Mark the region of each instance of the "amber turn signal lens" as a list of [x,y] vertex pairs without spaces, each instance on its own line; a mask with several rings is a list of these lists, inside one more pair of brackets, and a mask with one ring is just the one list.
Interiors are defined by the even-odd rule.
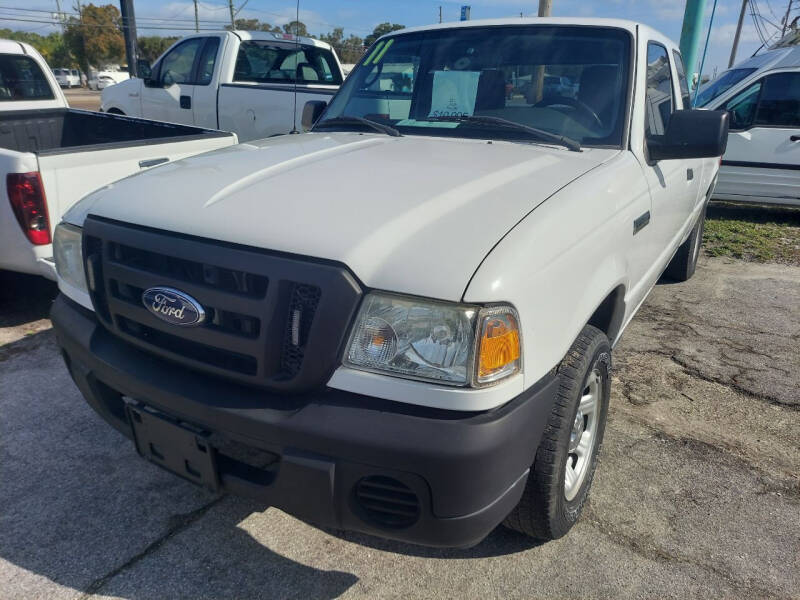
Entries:
[[486,316],[482,324],[478,366],[478,382],[487,382],[499,379],[519,370],[521,353],[518,321],[512,313],[504,313],[495,315]]

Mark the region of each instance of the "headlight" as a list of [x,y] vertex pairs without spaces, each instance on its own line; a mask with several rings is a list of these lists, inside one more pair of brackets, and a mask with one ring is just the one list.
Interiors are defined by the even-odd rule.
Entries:
[[[498,381],[519,371],[521,367],[521,356],[518,318],[511,307],[495,307],[483,309],[477,306],[446,303],[372,292],[364,301],[351,334],[344,361],[346,365],[358,369],[453,385],[484,385]],[[476,331],[480,333],[480,343],[476,345]]]
[[87,291],[82,252],[82,229],[66,223],[61,223],[55,228],[53,244],[54,257],[58,276],[68,284],[82,291]]

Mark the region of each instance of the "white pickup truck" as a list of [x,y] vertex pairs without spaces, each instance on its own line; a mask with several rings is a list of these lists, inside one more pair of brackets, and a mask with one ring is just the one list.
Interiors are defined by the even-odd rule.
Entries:
[[234,144],[237,136],[228,133],[68,109],[66,101],[53,74],[37,51],[27,44],[0,40],[0,268],[43,275],[51,279],[56,279],[51,242],[52,230],[66,211],[78,200],[93,190],[154,165]]
[[[60,293],[51,313],[57,337],[74,380],[94,409],[132,440],[143,457],[201,485],[249,495],[315,523],[424,544],[456,547],[476,543],[501,523],[540,539],[564,536],[579,516],[592,480],[608,410],[612,348],[663,272],[680,281],[693,276],[707,207],[727,138],[727,113],[686,110],[688,89],[678,48],[652,28],[629,21],[555,18],[475,21],[403,30],[378,39],[320,117],[318,103],[306,105],[306,126],[316,119],[312,132],[244,144],[157,168],[92,194],[70,210],[55,233]],[[575,97],[529,94],[527,88],[544,73],[577,81]]]
[[102,111],[235,132],[242,142],[287,133],[299,126],[304,104],[310,100],[330,100],[344,79],[339,59],[330,45],[314,39],[281,33],[235,31],[192,35],[176,42],[140,77],[103,89],[101,107]]

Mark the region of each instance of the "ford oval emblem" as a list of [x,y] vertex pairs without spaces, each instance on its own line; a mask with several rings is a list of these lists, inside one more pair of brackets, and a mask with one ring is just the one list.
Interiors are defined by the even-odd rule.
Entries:
[[142,292],[142,301],[145,307],[158,318],[171,324],[182,326],[196,326],[202,323],[206,316],[203,307],[194,299],[181,291],[167,287],[152,287]]

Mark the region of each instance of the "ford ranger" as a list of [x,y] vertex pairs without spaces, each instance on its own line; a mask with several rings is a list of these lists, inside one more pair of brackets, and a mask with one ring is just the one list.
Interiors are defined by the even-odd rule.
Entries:
[[[699,254],[706,206],[727,140],[727,113],[688,110],[686,74],[676,45],[649,27],[625,20],[551,19],[474,21],[409,29],[383,36],[370,49],[327,107],[310,102],[304,109],[309,132],[247,143],[158,167],[92,193],[69,211],[55,233],[60,291],[51,315],[69,372],[93,409],[128,437],[147,460],[213,490],[249,495],[313,523],[429,545],[466,546],[478,542],[500,523],[541,540],[562,537],[577,520],[593,479],[608,410],[612,349],[662,273],[680,282],[692,276]],[[543,93],[547,75],[578,82],[574,95],[560,97]]]

